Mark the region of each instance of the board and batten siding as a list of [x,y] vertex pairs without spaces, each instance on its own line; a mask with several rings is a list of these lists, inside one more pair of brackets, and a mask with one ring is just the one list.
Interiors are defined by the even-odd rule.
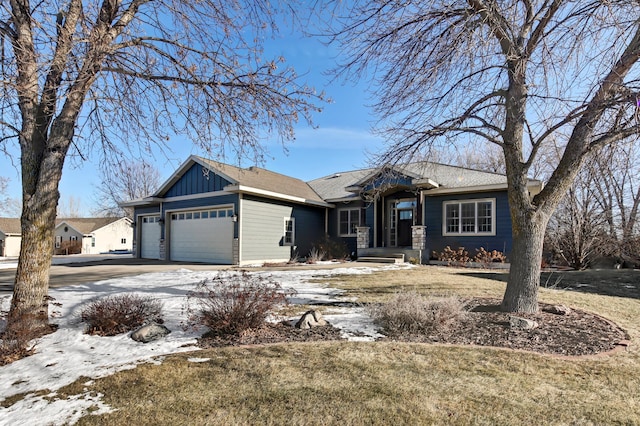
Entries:
[[[464,247],[471,257],[475,256],[476,250],[482,247],[488,251],[497,250],[504,253],[508,256],[512,248],[511,218],[509,208],[507,192],[491,192],[467,194],[459,194],[425,197],[424,208],[424,218],[427,229],[427,248],[430,254],[434,251],[442,251],[447,245],[453,249]],[[496,234],[491,236],[459,235],[443,236],[443,202],[448,201],[456,201],[475,200],[477,199],[496,199],[495,209],[496,215]]]
[[[224,187],[230,184],[229,181],[216,174],[211,170],[199,164],[194,164],[179,179],[164,195],[166,197],[174,197],[211,192],[222,191]],[[203,168],[205,172],[203,174]]]

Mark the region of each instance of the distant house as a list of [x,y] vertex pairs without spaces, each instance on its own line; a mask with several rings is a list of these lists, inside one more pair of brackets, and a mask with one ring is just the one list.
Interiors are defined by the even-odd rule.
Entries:
[[[134,209],[136,256],[145,258],[243,265],[252,263],[286,261],[295,253],[304,256],[325,236],[342,241],[355,256],[402,255],[427,262],[432,250],[463,246],[472,253],[478,247],[510,254],[512,241],[506,177],[502,175],[429,162],[414,163],[402,166],[341,172],[307,182],[256,167],[240,168],[191,155],[157,192],[145,198],[121,204]],[[529,180],[531,194],[541,191],[541,181]]]
[[[133,232],[132,221],[127,218],[110,217],[112,218],[60,218],[56,219],[54,242],[54,254],[95,254],[113,251],[131,251],[133,247]],[[0,218],[0,256],[19,256],[21,237],[20,219],[14,218]]]

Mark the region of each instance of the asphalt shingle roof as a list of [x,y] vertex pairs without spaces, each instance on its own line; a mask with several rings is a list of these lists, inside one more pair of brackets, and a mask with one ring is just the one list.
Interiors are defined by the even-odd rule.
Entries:
[[196,157],[202,162],[210,166],[212,170],[217,170],[232,179],[240,185],[271,192],[302,198],[306,200],[320,202],[324,201],[314,189],[308,184],[302,180],[277,173],[257,167],[241,168],[217,162],[200,157]]
[[[418,162],[395,167],[396,170],[436,182],[440,187],[449,188],[459,188],[501,184],[507,184],[506,175],[481,171],[461,167],[428,162]],[[378,169],[371,168],[346,172],[336,173],[310,181],[309,185],[322,197],[328,201],[355,197],[358,195],[344,189],[350,186],[356,185],[368,178],[374,176]]]
[[[88,234],[121,219],[121,217],[101,217],[97,218],[56,218],[56,227],[63,223],[67,223],[70,226],[83,234]],[[7,234],[21,234],[21,226],[19,218],[0,218],[0,231]]]

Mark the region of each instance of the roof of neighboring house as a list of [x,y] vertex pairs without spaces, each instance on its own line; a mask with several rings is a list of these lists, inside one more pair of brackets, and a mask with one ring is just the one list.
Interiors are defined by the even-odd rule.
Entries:
[[19,218],[0,218],[0,232],[7,234],[12,234],[21,235],[21,223]]
[[[124,219],[121,217],[101,217],[97,218],[56,218],[56,228],[64,223],[83,234],[89,234],[112,223]],[[0,218],[0,231],[6,234],[12,234],[21,235],[21,225],[20,218]]]
[[56,228],[65,223],[67,224],[79,232],[86,235],[122,219],[122,217],[100,217],[96,218],[56,218]]
[[[394,166],[393,170],[398,173],[403,173],[412,178],[417,177],[421,180],[430,182],[431,187],[456,189],[498,185],[507,185],[507,180],[505,175],[461,167],[429,162],[417,162],[404,165]],[[366,169],[337,173],[310,181],[309,185],[324,199],[328,201],[353,198],[359,195],[347,189],[348,188],[362,185],[367,181],[375,178],[381,171],[377,168]]]

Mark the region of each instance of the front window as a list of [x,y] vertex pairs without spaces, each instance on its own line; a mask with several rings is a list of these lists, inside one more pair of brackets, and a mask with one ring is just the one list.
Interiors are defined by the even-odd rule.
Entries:
[[283,239],[284,245],[294,245],[295,241],[295,218],[284,218],[284,235]]
[[481,200],[471,200],[449,201],[445,202],[443,210],[444,212],[443,235],[495,235],[495,199],[483,199]]
[[359,218],[360,209],[356,208],[354,209],[344,209],[339,211],[339,232],[340,236],[355,236],[357,232],[356,228],[360,225]]

